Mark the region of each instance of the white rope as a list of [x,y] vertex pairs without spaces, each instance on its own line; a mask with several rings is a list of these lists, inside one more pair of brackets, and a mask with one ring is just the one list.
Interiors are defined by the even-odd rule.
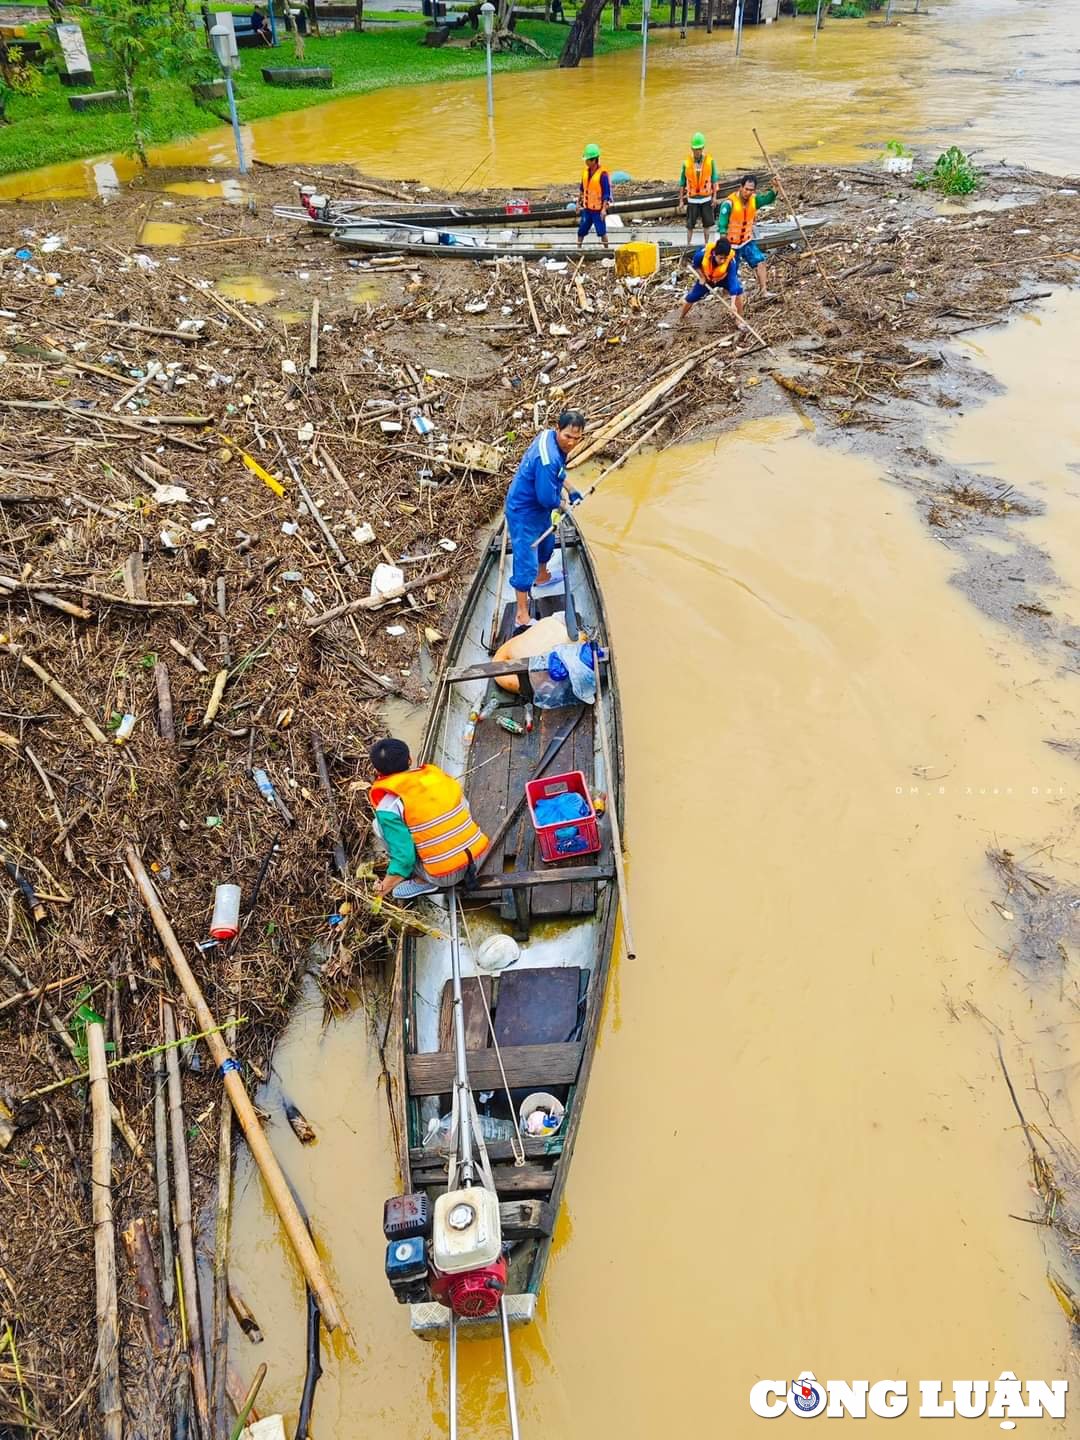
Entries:
[[[484,1010],[492,1045],[495,1052],[514,1129],[511,1141],[515,1167],[520,1168],[526,1164],[525,1149],[518,1130],[513,1103],[500,1049],[495,1033],[493,1021],[482,982],[483,978],[476,966],[474,959],[475,978]],[[466,935],[466,940],[471,956],[476,956],[465,912],[459,901],[460,913]]]

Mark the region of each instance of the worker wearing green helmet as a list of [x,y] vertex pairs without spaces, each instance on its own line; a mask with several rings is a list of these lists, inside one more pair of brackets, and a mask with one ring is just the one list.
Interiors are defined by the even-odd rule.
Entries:
[[714,207],[718,186],[718,177],[712,155],[706,151],[705,137],[700,131],[691,137],[690,150],[685,159],[680,177],[680,210],[686,210],[687,244],[691,243],[695,228],[700,224],[707,241],[714,222]]
[[600,147],[594,143],[586,144],[583,154],[584,167],[580,184],[577,210],[578,220],[577,243],[580,250],[590,229],[594,229],[605,249],[610,248],[607,235],[606,217],[611,200],[611,185],[609,173],[600,166]]

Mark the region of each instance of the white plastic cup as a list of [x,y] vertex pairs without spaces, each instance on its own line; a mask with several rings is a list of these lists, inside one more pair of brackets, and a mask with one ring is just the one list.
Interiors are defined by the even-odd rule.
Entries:
[[210,929],[211,937],[220,941],[234,939],[238,933],[241,892],[240,886],[233,884],[221,884],[216,887],[214,909]]

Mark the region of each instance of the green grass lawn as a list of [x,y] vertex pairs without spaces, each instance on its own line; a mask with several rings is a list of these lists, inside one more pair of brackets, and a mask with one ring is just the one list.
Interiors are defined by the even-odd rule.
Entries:
[[[275,48],[241,49],[236,91],[242,122],[321,104],[330,99],[392,86],[483,75],[484,49],[425,48],[420,44],[426,27],[414,22],[363,33],[347,30],[322,39],[306,38],[304,65],[330,66],[334,77],[333,90],[275,88],[263,84],[260,73],[262,66],[294,64],[291,37]],[[71,91],[61,86],[56,74],[46,74],[44,93],[35,97],[12,96],[7,107],[10,124],[0,126],[0,175],[58,162],[130,149],[131,127],[125,112],[75,114],[66,102]],[[161,143],[219,126],[227,116],[224,100],[209,106],[197,104],[186,85],[172,80],[153,84],[148,125],[151,143]],[[532,55],[495,55],[494,68],[502,73],[555,63],[567,33],[566,25],[522,21],[520,32],[540,45],[551,58],[547,62]],[[639,44],[636,35],[605,29],[596,50],[599,54]],[[107,88],[107,75],[96,70],[98,88]]]

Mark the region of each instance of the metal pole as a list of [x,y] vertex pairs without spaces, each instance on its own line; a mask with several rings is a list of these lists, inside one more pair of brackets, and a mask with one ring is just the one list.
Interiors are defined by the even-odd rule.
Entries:
[[240,175],[246,175],[247,169],[245,162],[237,109],[231,75],[226,71],[225,80],[229,109],[238,161],[238,167]]
[[449,1385],[448,1404],[449,1426],[449,1440],[457,1440],[457,1317],[451,1310],[449,1326]]
[[741,50],[741,44],[743,20],[743,0],[736,0],[736,4],[734,20],[735,26],[735,54],[737,58]]
[[647,65],[648,31],[649,0],[644,0],[642,11],[641,29],[642,37],[642,53],[641,76],[642,86],[645,82]]
[[824,0],[818,0],[817,8],[815,17],[814,34],[814,38],[817,38],[821,23],[822,12]]
[[887,24],[891,23],[891,19],[893,3],[893,0],[887,0],[885,19],[885,23]]
[[509,1322],[504,1295],[500,1300],[500,1311],[503,1345],[508,1407],[512,1440],[520,1440],[517,1412],[516,1391],[510,1336]]
[[458,1096],[459,1144],[462,1177],[465,1184],[470,1186],[474,1177],[472,1150],[473,1139],[471,1098],[467,1066],[458,926],[458,903],[456,887],[449,890],[452,976],[452,998],[456,1060],[455,1088]]

